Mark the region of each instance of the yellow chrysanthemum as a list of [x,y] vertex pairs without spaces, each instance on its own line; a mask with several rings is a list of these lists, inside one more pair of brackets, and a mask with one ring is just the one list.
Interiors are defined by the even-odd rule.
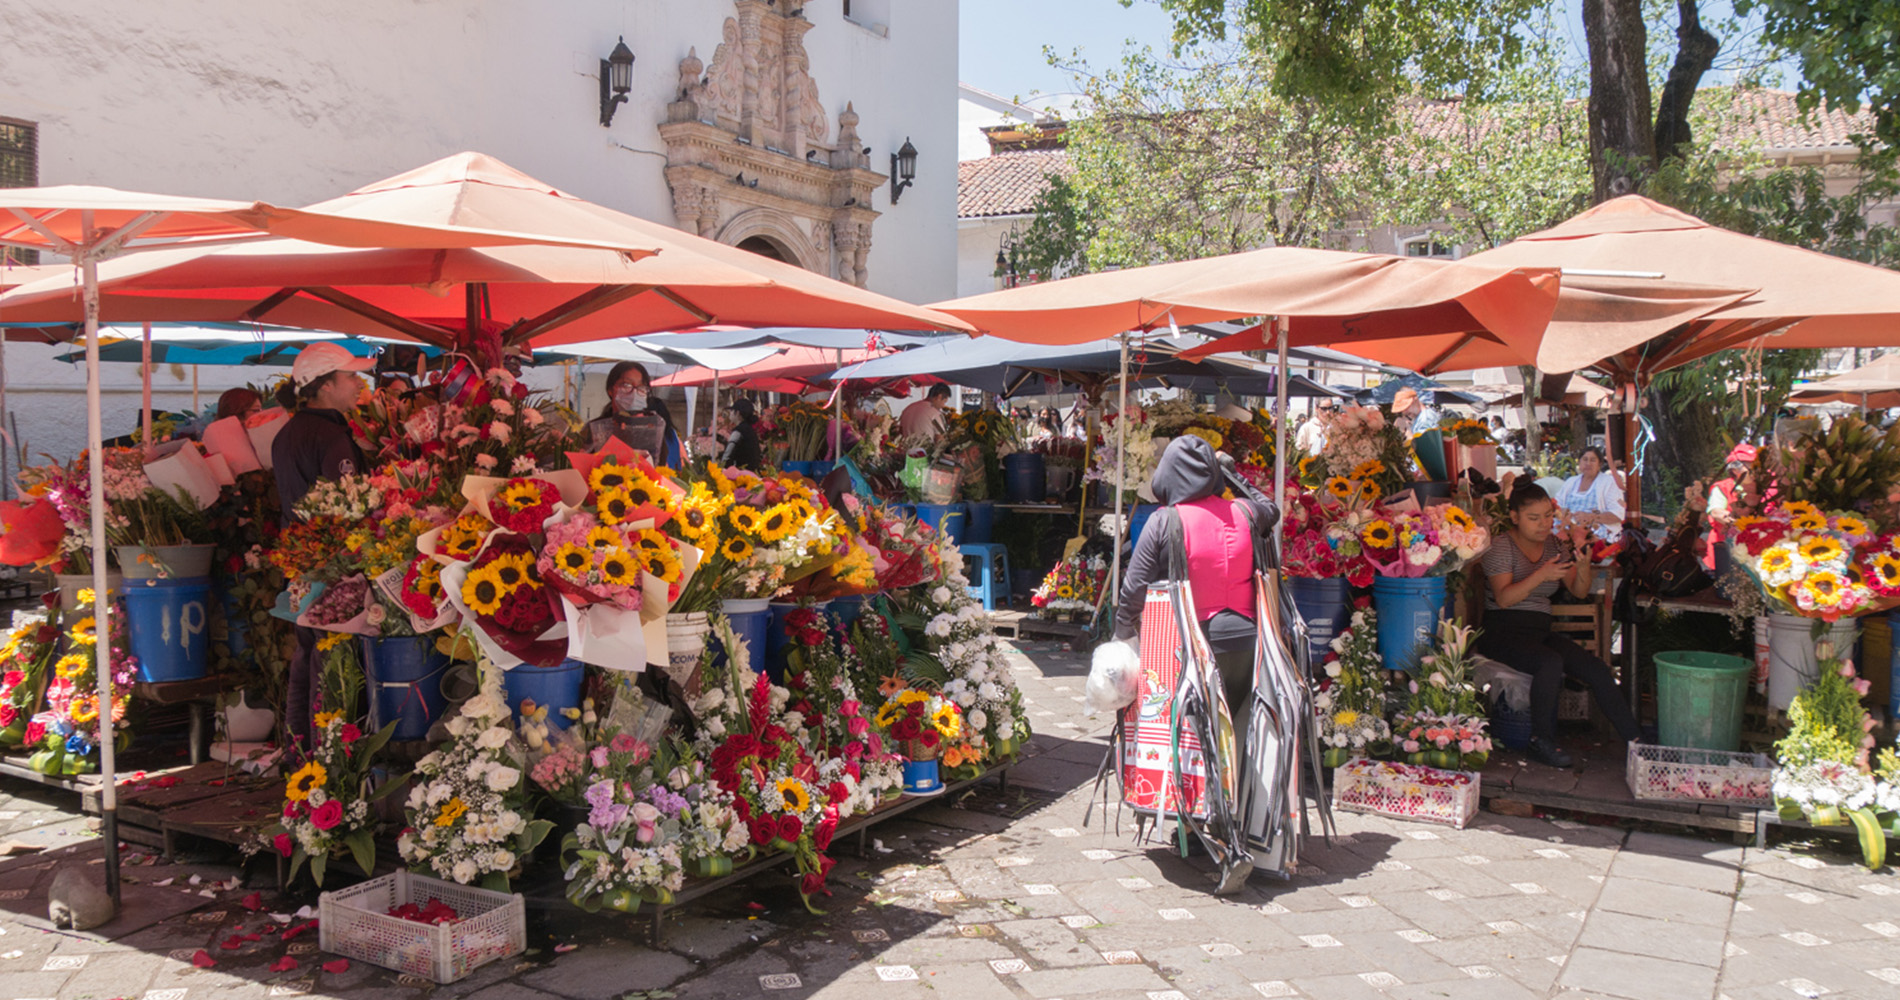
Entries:
[[463,815],[467,812],[467,806],[460,797],[453,797],[439,807],[438,813],[434,820],[434,825],[440,828],[444,828],[452,825]]
[[803,813],[809,809],[811,802],[811,795],[804,783],[796,779],[788,777],[780,780],[775,787],[785,812],[792,813]]
[[78,606],[85,606],[95,603],[96,597],[96,591],[90,587],[82,587],[76,593],[76,598]]
[[327,772],[319,762],[312,761],[291,775],[286,784],[286,798],[291,801],[305,801],[313,791],[322,786],[327,779]]
[[1802,544],[1800,550],[1802,557],[1811,563],[1822,563],[1831,561],[1840,557],[1843,551],[1842,546],[1831,537],[1811,538]]
[[1343,500],[1349,499],[1358,491],[1352,481],[1344,477],[1335,476],[1327,479],[1325,485],[1326,490],[1334,497]]
[[589,473],[588,482],[591,490],[598,494],[614,491],[626,485],[634,474],[633,470],[612,460],[599,464]]
[[773,506],[761,513],[758,523],[756,533],[761,541],[768,544],[775,543],[790,534],[796,522],[795,514],[789,505],[781,503]]
[[462,586],[462,598],[469,611],[478,615],[491,615],[499,609],[506,592],[498,580],[495,569],[492,565],[480,568],[469,573]]
[[756,532],[760,517],[760,512],[752,506],[743,504],[735,504],[727,513],[727,518],[730,524],[737,530],[751,534]]
[[721,544],[718,551],[721,556],[734,563],[741,563],[749,559],[753,552],[753,547],[750,541],[741,535],[736,534],[725,539]]
[[1333,721],[1336,726],[1343,728],[1348,728],[1355,724],[1359,717],[1359,713],[1349,709],[1343,709],[1333,715]]
[[1210,446],[1217,450],[1222,447],[1225,439],[1219,432],[1209,428],[1201,427],[1188,427],[1182,433],[1199,437],[1208,442]]
[[566,576],[571,578],[581,576],[590,571],[594,561],[593,550],[585,546],[568,543],[562,545],[556,552],[553,558],[554,565]]
[[55,673],[57,677],[67,680],[73,680],[81,676],[92,667],[92,661],[90,657],[84,654],[72,653],[61,657],[55,664]]
[[607,583],[618,586],[634,586],[638,581],[638,565],[635,559],[623,549],[604,550],[599,557],[599,568],[602,579]]
[[1393,526],[1387,521],[1381,519],[1373,522],[1364,529],[1361,534],[1362,541],[1369,546],[1382,549],[1390,548],[1396,543],[1397,537]]

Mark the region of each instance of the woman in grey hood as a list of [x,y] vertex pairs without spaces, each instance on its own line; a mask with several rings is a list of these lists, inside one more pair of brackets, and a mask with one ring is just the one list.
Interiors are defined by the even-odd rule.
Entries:
[[1137,635],[1149,584],[1167,578],[1169,562],[1166,542],[1168,519],[1178,519],[1185,548],[1188,583],[1200,621],[1221,674],[1230,709],[1241,712],[1251,691],[1257,634],[1254,578],[1256,545],[1271,546],[1267,535],[1280,515],[1271,500],[1243,484],[1235,500],[1221,499],[1228,485],[1223,476],[1223,464],[1208,440],[1185,434],[1167,445],[1151,481],[1155,498],[1167,507],[1149,519],[1123,577],[1116,618],[1115,638],[1126,639]]

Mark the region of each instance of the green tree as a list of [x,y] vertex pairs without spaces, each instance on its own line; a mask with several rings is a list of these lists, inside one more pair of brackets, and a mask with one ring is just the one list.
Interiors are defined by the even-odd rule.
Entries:
[[1797,57],[1803,78],[1797,97],[1803,110],[1811,111],[1825,104],[1853,112],[1865,105],[1872,109],[1872,132],[1859,138],[1865,154],[1881,147],[1889,157],[1900,144],[1900,4],[1892,0],[1737,0],[1737,9],[1761,14],[1764,40]]

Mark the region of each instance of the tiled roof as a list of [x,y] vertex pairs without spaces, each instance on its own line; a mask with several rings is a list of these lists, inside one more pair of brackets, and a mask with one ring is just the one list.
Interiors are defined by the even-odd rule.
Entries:
[[1030,212],[1036,198],[1046,186],[1046,177],[1052,173],[1068,173],[1071,168],[1066,152],[1057,150],[1026,150],[999,153],[984,158],[959,162],[958,215],[964,218],[1019,214]]
[[[1783,91],[1706,87],[1697,92],[1697,108],[1720,121],[1711,143],[1719,149],[1747,146],[1759,151],[1816,150],[1852,145],[1851,135],[1871,129],[1871,114],[1864,109],[1857,114],[1822,108],[1804,120],[1795,103],[1795,94]],[[1051,150],[1007,152],[959,163],[959,218],[1028,213],[1051,172],[1067,173],[1071,168],[1065,151]],[[1437,140],[1479,142],[1496,126],[1489,122],[1469,123],[1458,111],[1457,101],[1428,101],[1411,105],[1414,127]]]

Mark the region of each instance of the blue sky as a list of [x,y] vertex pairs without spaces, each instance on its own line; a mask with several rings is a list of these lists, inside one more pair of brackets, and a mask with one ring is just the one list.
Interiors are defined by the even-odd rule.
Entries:
[[960,0],[960,81],[1008,97],[1027,97],[1034,93],[1054,94],[1072,90],[1067,74],[1048,66],[1042,51],[1046,44],[1064,53],[1079,48],[1090,65],[1106,65],[1119,55],[1129,39],[1161,49],[1167,45],[1171,31],[1170,19],[1156,4],[1141,0],[1128,9],[1115,0]]

